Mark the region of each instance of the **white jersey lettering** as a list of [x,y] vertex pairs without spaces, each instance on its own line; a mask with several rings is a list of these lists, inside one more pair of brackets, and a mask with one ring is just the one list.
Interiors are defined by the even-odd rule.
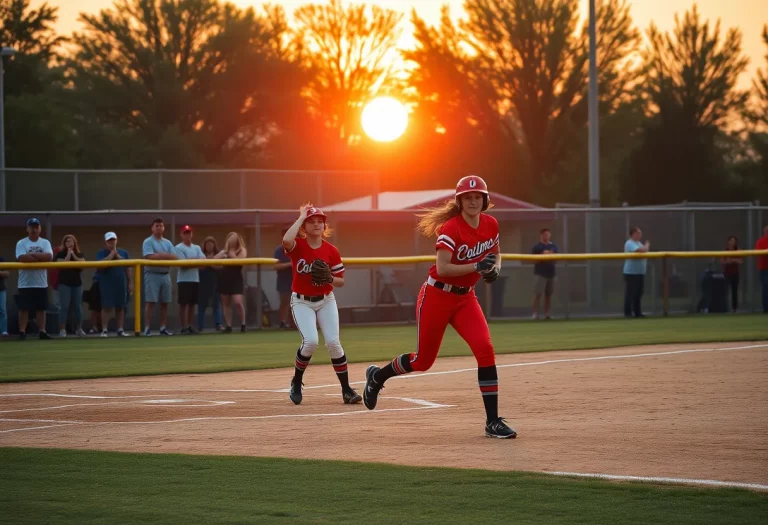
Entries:
[[312,265],[311,263],[307,263],[304,258],[297,260],[296,269],[297,273],[302,274],[311,274]]
[[457,253],[457,260],[462,261],[470,260],[479,257],[494,247],[497,241],[493,239],[489,239],[486,241],[477,243],[474,247],[470,248],[465,244],[459,247]]

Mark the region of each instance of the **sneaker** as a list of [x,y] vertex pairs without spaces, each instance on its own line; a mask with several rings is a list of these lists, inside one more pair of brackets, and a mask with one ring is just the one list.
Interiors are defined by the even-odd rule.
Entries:
[[79,329],[76,333],[77,336],[81,337],[86,336],[85,330]]
[[94,335],[98,333],[98,331],[96,329],[92,328],[90,328],[88,332],[89,335]]
[[162,327],[160,330],[160,335],[167,336],[172,336],[173,334],[172,332],[168,331],[166,327]]
[[225,333],[232,333],[232,328],[231,326],[227,326],[223,331]]
[[532,320],[537,320],[539,317],[538,313],[533,313],[531,317]]
[[[220,332],[224,331],[224,327],[222,325],[218,324],[217,324],[215,328],[215,331]],[[202,332],[202,327],[201,330]]]
[[244,324],[242,324],[240,330],[241,333],[245,333],[247,330],[246,325]]
[[370,365],[366,372],[366,382],[363,395],[363,400],[365,405],[369,410],[373,410],[377,406],[378,395],[383,386],[378,384],[373,378],[374,375],[380,368],[374,365]]
[[107,330],[103,330],[100,336],[102,338],[107,338],[108,336],[108,332]]
[[147,327],[144,332],[144,336],[148,337],[153,335],[152,334],[151,329],[148,327]]
[[190,326],[190,327],[187,328],[187,333],[190,335],[195,335],[199,333],[197,330]]
[[499,417],[487,423],[485,427],[485,436],[501,439],[514,439],[517,435],[516,431],[511,428],[506,424],[504,418]]
[[303,398],[302,393],[302,389],[303,383],[297,383],[295,377],[294,377],[291,382],[289,397],[295,405],[299,405],[302,401]]
[[67,334],[66,330],[60,330],[59,335],[60,338],[64,338],[68,335]]
[[51,339],[51,336],[44,331],[41,331],[39,334],[39,339],[43,340],[47,340]]
[[22,341],[26,340],[26,334],[25,332],[21,332],[19,335],[19,340]]
[[344,404],[358,404],[362,402],[362,397],[354,390],[350,388],[349,390],[343,390],[342,393]]
[[126,333],[124,329],[119,329],[116,334],[118,338],[119,337],[129,337],[129,334]]
[[1,336],[4,340],[5,339],[9,338],[9,333],[7,332],[2,332],[2,334],[0,334],[0,338]]
[[181,334],[179,335],[187,335],[188,333],[188,329],[186,328],[182,328],[179,333]]

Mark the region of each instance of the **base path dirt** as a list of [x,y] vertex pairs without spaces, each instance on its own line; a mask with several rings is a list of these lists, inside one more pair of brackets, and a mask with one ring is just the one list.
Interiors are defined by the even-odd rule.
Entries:
[[[305,401],[297,407],[289,401],[287,391],[293,369],[197,375],[182,375],[6,384],[0,385],[0,446],[46,447],[168,453],[220,454],[363,461],[416,465],[684,478],[768,484],[768,342],[658,346],[599,350],[499,355],[500,412],[519,433],[517,440],[493,440],[483,436],[484,416],[473,357],[440,359],[429,373],[389,380],[375,411],[343,404],[332,367],[311,365],[305,376]],[[350,365],[351,380],[363,381],[366,364]]]

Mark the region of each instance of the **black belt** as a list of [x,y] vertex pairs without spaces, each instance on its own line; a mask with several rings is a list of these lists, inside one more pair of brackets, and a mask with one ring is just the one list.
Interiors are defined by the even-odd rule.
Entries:
[[449,293],[453,293],[459,295],[464,295],[470,292],[472,288],[470,287],[459,287],[451,285],[448,290],[445,290],[447,284],[439,281],[435,281],[434,287],[448,292]]
[[325,295],[313,296],[304,295],[297,293],[295,293],[296,298],[303,300],[305,300],[311,302],[317,302],[322,300],[326,298],[326,296]]

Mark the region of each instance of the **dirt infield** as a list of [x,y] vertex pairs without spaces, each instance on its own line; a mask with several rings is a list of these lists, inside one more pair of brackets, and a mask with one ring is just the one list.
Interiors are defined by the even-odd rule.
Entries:
[[[483,411],[472,358],[439,359],[430,373],[389,381],[375,411],[344,404],[331,366],[309,366],[303,405],[294,406],[286,395],[292,371],[287,369],[249,372],[7,384],[0,385],[0,446],[54,447],[127,451],[268,456],[383,462],[413,465],[604,474],[768,484],[768,342],[639,347],[602,350],[499,355],[500,411],[520,434],[517,440],[505,441],[483,438]],[[361,381],[366,365],[350,365],[352,380]]]

